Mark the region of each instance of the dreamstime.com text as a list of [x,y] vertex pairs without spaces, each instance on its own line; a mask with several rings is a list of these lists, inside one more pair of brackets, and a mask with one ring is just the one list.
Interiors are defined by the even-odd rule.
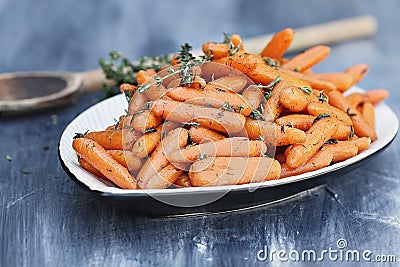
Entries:
[[331,246],[325,249],[318,251],[312,249],[304,250],[289,250],[291,251],[270,249],[266,245],[257,252],[257,259],[260,261],[268,261],[272,262],[276,261],[285,262],[322,262],[326,261],[341,262],[397,262],[399,258],[395,255],[390,255],[376,254],[370,250],[347,249],[348,244],[346,239],[340,238],[342,239],[337,240],[335,248]]

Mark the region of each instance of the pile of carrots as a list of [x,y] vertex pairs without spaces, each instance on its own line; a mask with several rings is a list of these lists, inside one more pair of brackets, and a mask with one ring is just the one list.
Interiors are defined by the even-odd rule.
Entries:
[[[329,55],[330,48],[322,45],[313,47],[289,59],[283,57],[294,38],[295,32],[291,29],[285,29],[276,34],[259,55],[245,53],[245,45],[238,34],[231,35],[230,42],[224,43],[207,42],[203,44],[203,53],[212,58],[212,62],[218,63],[241,74],[213,73],[212,78],[203,78],[204,70],[198,66],[193,67],[196,74],[191,85],[182,85],[180,78],[166,79],[157,83],[155,70],[139,71],[136,77],[139,87],[148,84],[146,91],[129,84],[121,84],[121,92],[127,92],[131,95],[127,115],[121,116],[117,124],[110,126],[103,131],[87,133],[74,138],[72,145],[78,155],[81,166],[97,176],[123,189],[139,189],[243,184],[282,178],[316,170],[337,162],[346,160],[369,148],[370,143],[376,140],[374,106],[389,95],[385,89],[370,90],[365,93],[354,93],[344,97],[344,92],[357,83],[368,73],[369,69],[365,64],[354,65],[343,72],[325,73],[315,73],[311,68]],[[172,65],[180,66],[179,60],[173,58]]]

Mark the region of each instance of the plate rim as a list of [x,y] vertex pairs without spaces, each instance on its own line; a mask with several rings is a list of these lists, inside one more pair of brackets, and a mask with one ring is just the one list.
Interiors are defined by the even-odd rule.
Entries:
[[[73,119],[65,128],[59,140],[58,149],[58,157],[65,172],[76,182],[88,190],[101,196],[107,197],[111,196],[116,197],[133,197],[156,196],[178,195],[195,194],[203,194],[218,193],[234,191],[246,191],[250,192],[265,188],[287,185],[329,174],[369,159],[376,154],[386,149],[395,139],[397,135],[399,127],[399,122],[395,112],[387,105],[383,102],[378,104],[387,109],[395,119],[392,123],[394,127],[390,137],[380,146],[373,151],[368,149],[354,157],[344,161],[336,163],[318,170],[281,179],[238,185],[215,186],[205,187],[194,187],[163,189],[137,189],[129,190],[112,187],[116,192],[104,191],[94,189],[77,177],[78,175],[73,172],[68,165],[65,159],[62,146],[66,137],[66,132],[73,123],[100,106],[105,105],[109,102],[119,101],[117,98],[125,99],[123,95],[119,94],[96,104],[86,109]],[[358,87],[352,87],[357,91],[365,91]]]

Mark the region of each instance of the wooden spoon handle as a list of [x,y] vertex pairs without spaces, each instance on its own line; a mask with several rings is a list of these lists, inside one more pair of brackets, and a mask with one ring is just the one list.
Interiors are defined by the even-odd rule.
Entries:
[[83,92],[90,92],[97,91],[102,89],[103,84],[110,85],[115,85],[115,81],[107,80],[102,70],[100,69],[96,69],[94,70],[90,70],[83,72],[77,74],[82,78],[82,88]]
[[[337,20],[325,23],[313,25],[295,29],[295,37],[291,46],[288,51],[298,51],[317,45],[327,45],[371,36],[377,31],[377,20],[372,16],[366,15],[345,19]],[[252,53],[260,53],[265,46],[273,36],[273,34],[268,34],[262,36],[246,39],[244,41],[245,50]]]

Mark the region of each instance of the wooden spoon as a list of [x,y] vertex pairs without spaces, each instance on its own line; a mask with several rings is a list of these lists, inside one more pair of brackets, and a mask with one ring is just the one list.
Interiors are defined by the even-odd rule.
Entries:
[[[0,114],[7,114],[24,113],[46,108],[64,106],[74,103],[81,92],[89,92],[101,89],[103,83],[112,84],[112,81],[106,80],[104,75],[101,70],[92,70],[80,73],[64,72],[27,72],[0,74]],[[369,15],[339,20],[321,24],[309,26],[297,29],[295,39],[289,51],[294,51],[304,49],[319,44],[323,44],[327,45],[354,39],[367,37],[372,35],[376,32],[377,26],[376,20]],[[247,52],[259,53],[272,37],[273,33],[244,40]],[[195,50],[194,54],[200,54],[201,50]]]

